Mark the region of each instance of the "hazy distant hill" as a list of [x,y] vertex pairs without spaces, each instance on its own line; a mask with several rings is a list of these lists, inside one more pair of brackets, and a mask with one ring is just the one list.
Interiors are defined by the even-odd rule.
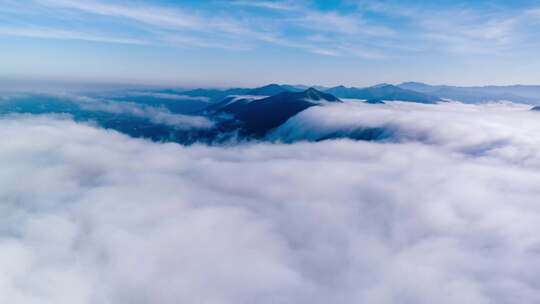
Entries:
[[424,83],[414,82],[407,82],[397,85],[401,88],[434,95],[444,98],[470,103],[478,103],[492,101],[508,101],[520,103],[535,104],[540,104],[540,86],[515,85],[511,86],[486,86],[466,87],[442,85],[429,85]]
[[274,95],[285,92],[292,91],[298,91],[298,89],[295,90],[293,87],[289,86],[285,87],[277,84],[271,84],[265,86],[256,88],[251,90],[247,92],[247,95],[252,95],[269,96]]
[[201,88],[190,90],[176,92],[192,97],[204,97],[208,98],[212,102],[219,102],[229,96],[248,95],[270,96],[284,92],[291,91],[299,91],[301,90],[292,86],[274,84],[270,84],[261,87],[253,88],[242,88],[220,89],[207,89]]

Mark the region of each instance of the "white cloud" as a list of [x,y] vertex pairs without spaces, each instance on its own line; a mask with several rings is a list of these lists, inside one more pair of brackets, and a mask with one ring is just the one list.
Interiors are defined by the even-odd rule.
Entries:
[[[161,45],[176,47],[214,48],[232,50],[251,50],[261,43],[267,43],[287,47],[303,49],[309,52],[323,55],[357,57],[373,59],[373,53],[380,59],[381,50],[366,50],[359,52],[360,48],[365,49],[354,36],[358,35],[382,38],[392,36],[394,31],[382,25],[364,21],[360,15],[345,15],[333,12],[323,13],[307,6],[296,3],[265,1],[258,2],[236,1],[231,3],[240,9],[233,12],[218,4],[213,14],[176,5],[160,5],[139,3],[91,1],[61,0],[37,0],[25,6],[20,4],[10,3],[7,8],[13,7],[18,9],[14,16],[28,14],[37,8],[49,18],[75,24],[82,28],[98,28],[97,23],[102,17],[120,25],[117,29],[111,29],[110,38],[74,31],[70,29],[56,29],[49,31],[42,25],[36,24],[31,28],[19,28],[20,24],[14,21],[9,34],[30,37],[72,39],[124,43],[139,43]],[[277,20],[264,15],[251,13],[241,10],[251,6],[278,10],[284,12],[285,16]],[[319,33],[332,33],[332,39],[324,48],[308,39]],[[134,37],[115,38],[114,31],[120,29]],[[293,29],[302,35],[291,38],[288,33]]]
[[[387,105],[348,105],[311,108],[302,121],[319,121],[315,127],[326,131],[343,119],[345,125],[393,123],[409,135],[402,143],[374,143],[343,140],[285,145],[258,143],[229,147],[185,146],[153,143],[61,119],[21,116],[0,119],[0,137],[11,139],[0,142],[0,300],[11,303],[303,303],[534,303],[540,300],[538,288],[540,230],[540,172],[539,132],[540,116],[520,106],[500,105],[479,106],[452,104],[434,106],[394,103]],[[475,155],[465,148],[502,139],[500,144]],[[329,115],[316,114],[324,109]]]
[[540,17],[540,7],[538,7],[530,9],[525,12],[526,14],[534,17]]
[[[316,54],[330,56],[359,57],[365,59],[376,59],[385,58],[383,50],[388,49],[390,44],[382,44],[382,40],[391,39],[396,32],[383,24],[362,18],[361,14],[354,12],[347,15],[335,12],[322,12],[308,5],[296,2],[253,1],[215,2],[210,15],[208,11],[190,9],[183,5],[161,5],[138,2],[134,3],[121,1],[36,0],[25,4],[10,2],[3,9],[9,16],[5,32],[11,35],[39,38],[84,40],[121,43],[132,43],[185,48],[211,48],[238,51],[252,50],[263,44],[268,44],[299,49]],[[247,10],[251,6],[281,11],[282,16],[277,18]],[[323,46],[309,38],[326,33],[330,40]],[[34,13],[33,25],[23,25],[18,21]],[[70,24],[70,28],[48,28],[52,20],[54,24]],[[97,27],[111,31],[105,35],[92,34]],[[102,27],[101,20],[113,23],[115,27]],[[233,11],[227,9],[232,3],[237,9]],[[129,37],[117,37],[120,31]],[[39,12],[40,19],[35,16],[35,11]],[[370,41],[361,41],[368,36]]]
[[189,100],[194,101],[209,102],[209,98],[208,97],[200,96],[189,96],[180,94],[166,93],[146,92],[140,91],[142,92],[130,92],[126,94],[129,96],[145,96],[163,99],[172,100]]
[[[239,17],[222,10],[217,10],[210,13],[186,8],[181,5],[161,5],[138,2],[115,1],[111,2],[100,1],[54,0],[36,0],[26,4],[8,3],[6,9],[2,9],[13,15],[9,23],[13,23],[10,33],[32,37],[46,38],[81,39],[108,42],[138,41],[141,36],[146,44],[164,45],[172,47],[214,48],[234,50],[247,50],[253,48],[248,42],[261,40],[265,37],[274,33],[269,28],[270,22],[263,22],[256,17],[247,18]],[[59,21],[83,28],[100,28],[99,21],[103,19],[118,25],[107,28],[113,37],[115,31],[122,31],[135,38],[115,39],[93,39],[94,35],[74,32],[70,29],[56,29],[57,34],[48,33],[45,26],[41,25],[35,19],[33,27],[29,29],[21,26],[18,21],[21,17],[29,14],[39,9],[45,23],[51,20]],[[39,31],[39,37],[35,32]]]
[[[290,48],[327,56],[372,59],[406,58],[410,53],[427,52],[434,54],[452,52],[460,55],[491,54],[517,54],[524,49],[537,49],[537,9],[524,7],[511,9],[492,6],[481,9],[477,7],[457,4],[443,7],[406,5],[395,2],[361,1],[357,8],[352,8],[347,11],[323,11],[306,2],[276,1],[214,1],[201,10],[182,3],[160,4],[136,1],[122,1],[34,0],[25,2],[9,1],[0,9],[3,13],[4,34],[38,38],[87,40],[111,43],[124,43],[154,45],[167,47],[224,49],[234,51],[254,50],[266,44]],[[258,10],[249,10],[253,7],[273,10],[273,14],[268,15]],[[96,33],[97,28],[109,33]],[[312,39],[324,37],[325,42]]]
[[347,136],[366,129],[373,128],[384,129],[383,138],[393,142],[417,141],[438,147],[443,147],[451,151],[470,154],[481,153],[500,153],[499,157],[517,157],[508,161],[527,160],[526,155],[518,154],[513,155],[514,145],[527,147],[527,151],[536,151],[535,145],[540,145],[540,140],[536,140],[536,132],[540,133],[539,114],[528,110],[531,106],[502,103],[496,103],[473,105],[456,102],[448,102],[432,105],[403,102],[390,102],[380,105],[375,105],[352,101],[341,104],[328,105],[324,107],[314,107],[302,112],[291,119],[271,134],[271,138],[287,141],[306,140],[315,140],[337,134]]
[[160,29],[167,29],[181,31],[210,32],[257,36],[258,32],[253,31],[245,24],[229,16],[217,15],[208,16],[195,11],[187,10],[172,6],[140,4],[136,4],[129,2],[123,2],[109,3],[101,1],[53,0],[40,0],[39,2],[45,5],[62,9],[67,9],[76,10],[92,14],[116,18],[122,18],[151,26]]
[[424,50],[436,49],[463,54],[497,54],[507,53],[517,46],[526,47],[533,47],[537,44],[529,42],[536,36],[536,27],[531,17],[534,10],[526,7],[507,7],[499,5],[488,5],[476,6],[465,4],[458,4],[447,7],[441,7],[436,4],[423,6],[405,5],[397,2],[361,1],[358,5],[360,10],[372,12],[389,16],[396,16],[402,19],[404,34],[410,35],[406,44],[410,47],[420,47]]
[[156,35],[159,36],[159,40],[168,45],[176,47],[192,47],[209,48],[229,50],[233,50],[246,51],[251,49],[252,47],[243,42],[235,41],[230,41],[224,40],[224,41],[213,39],[202,39],[198,37],[166,33],[160,33]]
[[315,47],[308,47],[308,48],[312,53],[327,56],[335,56],[333,57],[341,56],[341,52],[340,54],[338,51],[330,49],[319,48]]
[[117,3],[115,4],[92,0],[88,1],[66,0],[41,0],[37,2],[50,6],[70,9],[74,9],[93,14],[108,16],[125,18],[152,25],[171,28],[198,29],[204,26],[204,22],[198,17],[184,12],[177,9],[169,9],[164,7],[135,4],[131,3]]
[[335,32],[347,34],[363,34],[371,36],[381,36],[386,37],[391,36],[395,33],[392,29],[382,26],[371,25],[364,21],[360,15],[343,15],[335,12],[323,13],[314,11],[310,11],[301,18],[296,21],[303,26],[309,28],[314,29],[320,32]]

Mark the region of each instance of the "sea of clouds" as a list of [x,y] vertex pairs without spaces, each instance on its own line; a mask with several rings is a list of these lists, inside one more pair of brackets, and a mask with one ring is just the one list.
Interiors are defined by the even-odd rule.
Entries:
[[[83,303],[400,303],[538,303],[540,299],[540,115],[522,106],[507,104],[469,105],[454,103],[427,105],[399,103],[373,105],[347,104],[308,108],[271,134],[276,142],[247,143],[230,146],[181,145],[146,141],[55,116],[12,115],[0,119],[0,271],[0,303],[76,304]],[[336,132],[345,133],[364,127],[390,127],[387,139],[381,142],[354,141],[346,139],[306,142]]]

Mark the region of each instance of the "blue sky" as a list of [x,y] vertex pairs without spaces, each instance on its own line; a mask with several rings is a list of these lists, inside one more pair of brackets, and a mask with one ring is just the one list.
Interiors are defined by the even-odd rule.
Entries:
[[529,83],[540,83],[540,1],[372,1],[368,0],[318,1],[286,1],[212,0],[204,1],[80,0],[1,0],[0,12],[0,76],[4,79],[136,83],[187,86],[219,86],[258,85],[272,82],[297,84],[348,85],[364,86],[384,82],[418,81],[465,85]]

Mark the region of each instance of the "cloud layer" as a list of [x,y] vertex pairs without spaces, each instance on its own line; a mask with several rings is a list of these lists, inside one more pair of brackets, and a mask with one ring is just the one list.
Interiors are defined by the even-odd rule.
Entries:
[[[342,119],[344,125],[353,121],[377,125],[392,122],[408,133],[406,141],[381,143],[341,140],[312,143],[279,144],[257,143],[227,147],[189,146],[152,143],[57,117],[43,116],[11,116],[0,119],[0,146],[0,286],[0,301],[8,303],[414,303],[535,303],[540,300],[539,279],[540,180],[538,142],[539,115],[511,105],[474,106],[454,104],[434,106],[393,104],[328,108],[328,117],[319,116],[315,107],[296,118],[308,123],[310,118],[324,130],[337,123],[335,114],[351,113]],[[467,148],[495,140],[501,143],[472,154]]]

